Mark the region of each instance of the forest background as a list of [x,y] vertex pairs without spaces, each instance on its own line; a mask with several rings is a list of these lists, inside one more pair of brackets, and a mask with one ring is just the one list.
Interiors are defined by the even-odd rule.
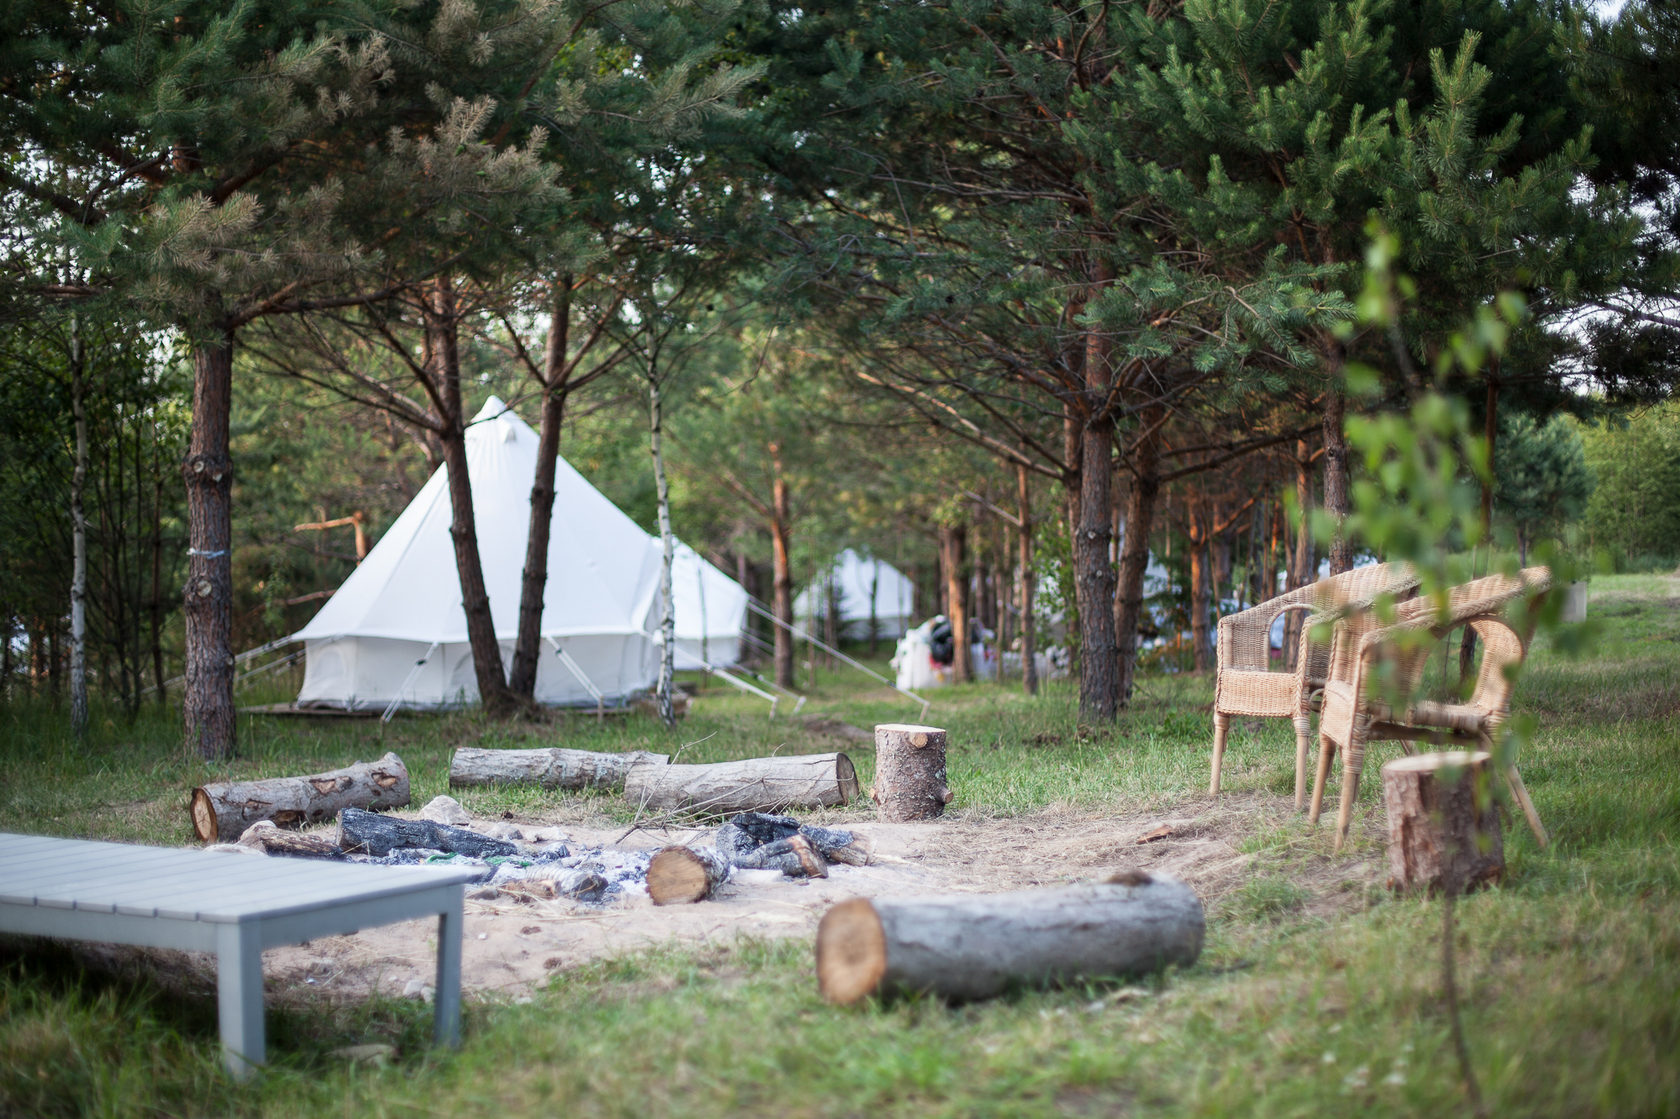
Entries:
[[[1349,459],[1347,416],[1400,408],[1430,384],[1464,400],[1495,453],[1483,514],[1503,545],[1526,555],[1545,542],[1618,570],[1668,569],[1680,559],[1680,415],[1676,403],[1676,16],[1656,3],[1617,12],[1531,3],[833,4],[301,3],[133,3],[8,5],[0,35],[4,279],[0,281],[0,689],[60,696],[86,716],[74,680],[123,707],[179,696],[189,747],[213,757],[235,749],[231,655],[296,631],[440,464],[464,480],[464,428],[483,400],[497,394],[645,529],[669,525],[783,615],[842,545],[901,566],[918,583],[918,611],[992,629],[1004,644],[1056,641],[1073,649],[1082,720],[1109,720],[1129,701],[1140,654],[1205,670],[1216,614],[1354,562],[1347,540],[1315,551],[1309,513],[1344,517],[1369,465]],[[456,554],[486,705],[516,711],[534,670],[534,630],[502,665],[469,532]],[[1379,233],[1396,239],[1404,282],[1389,317],[1360,315],[1367,248]],[[783,633],[763,633],[777,678],[792,683],[794,649]],[[1144,603],[1151,553],[1172,577]],[[465,484],[452,488],[457,525],[472,524]]]

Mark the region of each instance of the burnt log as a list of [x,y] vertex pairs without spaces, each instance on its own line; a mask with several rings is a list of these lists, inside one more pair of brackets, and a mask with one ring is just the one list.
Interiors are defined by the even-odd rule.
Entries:
[[998,894],[921,899],[850,899],[831,908],[820,923],[815,944],[820,993],[829,1001],[847,1005],[870,996],[927,992],[955,1001],[988,998],[1017,987],[1058,985],[1088,979],[1153,972],[1172,964],[1189,965],[1200,955],[1205,927],[1201,903],[1189,887],[1174,879],[1135,872],[1108,882]]
[[728,878],[731,867],[730,861],[714,848],[703,847],[669,846],[658,850],[650,859],[646,882],[649,895],[655,905],[693,903],[706,899]]
[[756,848],[732,860],[735,866],[745,869],[766,869],[779,870],[785,877],[802,878],[828,878],[828,861],[809,839],[797,833]]
[[496,749],[462,748],[455,751],[451,761],[449,783],[454,788],[504,784],[536,784],[547,789],[606,789],[620,787],[632,767],[639,765],[667,765],[670,756],[643,751],[606,753],[559,748],[523,749]]
[[311,776],[274,778],[240,782],[215,782],[193,789],[188,810],[196,836],[203,842],[234,842],[254,823],[267,819],[280,827],[297,828],[330,820],[346,808],[387,809],[404,806],[410,803],[410,780],[405,766],[398,756],[389,752],[381,759]]
[[1500,880],[1504,868],[1501,825],[1487,785],[1489,752],[1450,751],[1419,754],[1389,762],[1380,769],[1388,828],[1389,886],[1395,889],[1449,890],[1458,893]]
[[789,808],[843,805],[858,796],[858,785],[854,765],[845,753],[822,754],[749,759],[735,762],[634,767],[625,778],[624,797],[631,807],[641,810],[687,812],[700,815],[718,815]]
[[565,868],[548,873],[538,872],[475,889],[467,895],[476,900],[491,900],[502,898],[523,902],[564,898],[592,901],[599,899],[609,887],[607,879],[595,871],[582,868]]
[[869,844],[850,830],[800,824],[794,817],[758,812],[740,813],[719,827],[715,842],[718,850],[740,867],[754,866],[749,860],[757,850],[796,835],[803,836],[826,861],[865,866],[869,857]]
[[946,758],[947,732],[940,728],[907,724],[882,724],[875,727],[876,759],[875,783],[870,794],[879,806],[881,819],[889,821],[907,821],[937,818],[954,797],[947,783]]
[[261,851],[267,855],[342,860],[345,853],[338,845],[321,836],[282,830],[269,821],[259,821],[244,832],[237,842],[236,846]]
[[397,849],[419,848],[455,853],[477,858],[515,855],[518,849],[514,843],[490,837],[478,832],[425,820],[408,820],[355,809],[346,809],[340,819],[339,844],[346,852],[384,856]]

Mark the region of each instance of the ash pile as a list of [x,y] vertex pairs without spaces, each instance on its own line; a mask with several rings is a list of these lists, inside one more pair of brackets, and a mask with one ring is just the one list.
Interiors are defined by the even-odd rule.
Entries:
[[[218,847],[268,855],[315,858],[379,865],[441,865],[483,868],[468,886],[469,899],[530,901],[564,899],[601,907],[621,898],[649,895],[649,864],[665,851],[629,850],[606,844],[578,845],[560,828],[523,826],[506,822],[476,822],[455,799],[442,795],[426,805],[418,819],[406,819],[347,807],[341,814],[336,842],[326,837],[283,830],[266,821],[249,828],[236,843]],[[714,865],[713,886],[727,880],[735,869],[778,872],[789,878],[826,877],[830,863],[865,864],[869,858],[867,842],[849,830],[803,825],[794,817],[747,811],[731,818],[716,829],[713,847],[699,848]]]

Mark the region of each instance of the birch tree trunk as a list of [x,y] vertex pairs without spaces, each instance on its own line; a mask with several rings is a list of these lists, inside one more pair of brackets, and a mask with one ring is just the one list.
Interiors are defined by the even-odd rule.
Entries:
[[659,718],[668,727],[675,727],[676,719],[673,703],[675,624],[672,574],[673,556],[673,537],[670,520],[669,492],[662,451],[662,400],[656,358],[650,355],[647,375],[649,392],[650,422],[650,444],[656,485],[657,517],[661,546],[660,600],[662,605],[660,668],[657,689]]
[[70,672],[71,724],[73,735],[79,740],[85,737],[88,720],[86,645],[87,549],[87,524],[84,501],[88,462],[88,436],[86,415],[84,358],[80,313],[72,313],[70,320],[70,354],[71,398],[75,446],[70,498],[73,541],[73,562],[70,599]]
[[193,410],[188,454],[182,466],[187,492],[189,542],[187,576],[183,589],[185,684],[183,707],[185,744],[188,751],[210,760],[229,758],[235,749],[236,725],[233,695],[234,668],[231,629],[231,489],[233,468],[229,454],[233,331],[223,324],[214,336],[194,344]]

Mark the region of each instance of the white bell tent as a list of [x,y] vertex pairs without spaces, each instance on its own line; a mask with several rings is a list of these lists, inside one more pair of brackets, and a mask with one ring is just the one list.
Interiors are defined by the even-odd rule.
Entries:
[[817,578],[800,593],[794,604],[795,617],[808,622],[823,612],[823,597],[831,580],[839,609],[839,618],[844,636],[851,639],[863,639],[869,636],[872,596],[876,635],[896,640],[907,632],[914,614],[915,591],[913,583],[894,567],[876,558],[863,556],[848,547],[837,556],[829,572]]
[[[749,594],[742,586],[685,544],[677,541],[673,550],[672,586],[675,626],[674,664],[678,670],[701,670],[732,665],[739,661],[741,636],[748,608]],[[659,538],[652,537],[655,554],[659,556]]]
[[[306,645],[306,670],[298,706],[442,708],[470,704],[479,699],[450,532],[453,521],[445,468],[439,469],[315,618],[293,637]],[[653,686],[657,680],[660,552],[657,542],[561,458],[557,466],[535,699],[548,705],[613,701]],[[493,397],[468,426],[466,443],[479,547],[494,626],[506,665],[511,665],[537,449],[537,433]],[[732,661],[745,610],[745,591],[683,546],[672,569],[680,667],[696,658],[680,655],[685,643],[727,648],[727,656],[713,652],[713,663]]]

